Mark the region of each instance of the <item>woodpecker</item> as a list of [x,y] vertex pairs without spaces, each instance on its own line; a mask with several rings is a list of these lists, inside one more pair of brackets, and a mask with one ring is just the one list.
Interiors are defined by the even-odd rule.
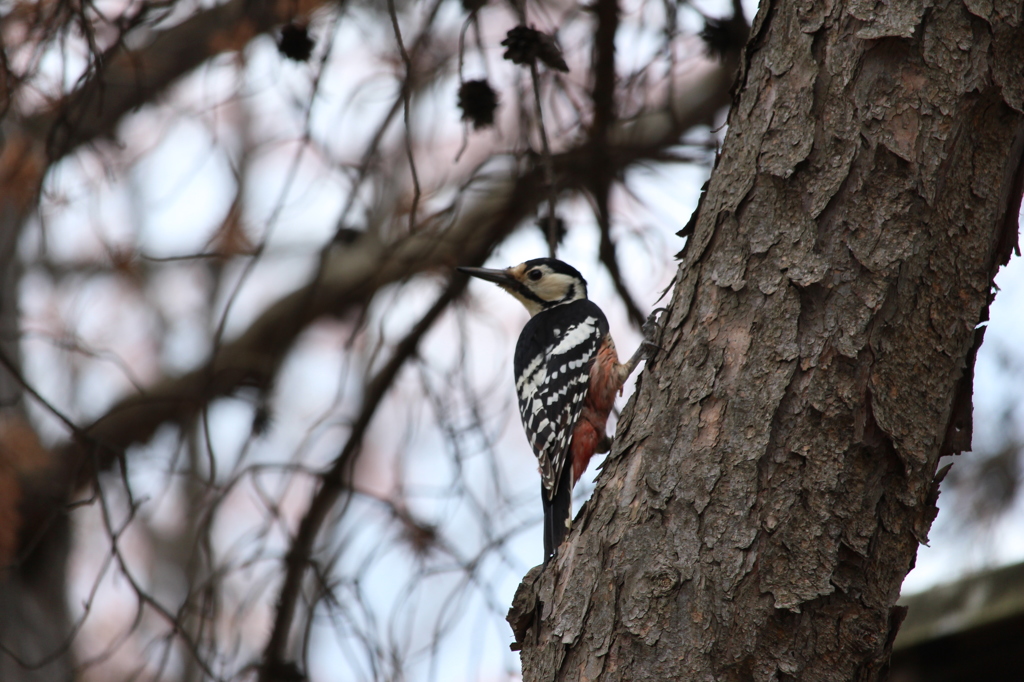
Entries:
[[604,430],[617,393],[621,394],[623,384],[652,345],[655,315],[645,327],[645,342],[626,363],[620,363],[606,317],[599,307],[587,298],[587,280],[572,266],[553,258],[537,258],[506,269],[459,267],[459,271],[497,284],[521,302],[532,317],[519,335],[514,357],[514,375],[521,419],[529,442],[539,462],[544,512],[544,563],[552,558],[571,527],[571,491],[595,454],[609,451],[611,442]]

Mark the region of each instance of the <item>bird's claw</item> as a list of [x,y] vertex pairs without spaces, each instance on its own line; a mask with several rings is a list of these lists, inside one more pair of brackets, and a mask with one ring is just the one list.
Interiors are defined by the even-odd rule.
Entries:
[[642,326],[643,342],[647,357],[651,356],[654,350],[665,350],[660,347],[659,343],[664,327],[659,319],[662,313],[668,313],[668,308],[656,308],[649,316]]

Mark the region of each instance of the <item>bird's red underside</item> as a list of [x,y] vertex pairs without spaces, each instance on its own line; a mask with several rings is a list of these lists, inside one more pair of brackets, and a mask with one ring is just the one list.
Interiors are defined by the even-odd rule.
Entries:
[[574,429],[571,444],[571,449],[574,485],[586,469],[599,444],[604,440],[607,420],[614,403],[616,393],[620,392],[622,387],[621,368],[614,345],[610,343],[602,343],[594,362],[590,376],[590,383],[581,416]]

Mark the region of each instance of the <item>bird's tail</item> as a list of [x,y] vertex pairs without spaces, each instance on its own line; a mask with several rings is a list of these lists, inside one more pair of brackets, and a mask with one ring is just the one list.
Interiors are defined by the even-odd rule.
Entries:
[[570,463],[566,463],[558,479],[553,496],[549,498],[550,492],[542,489],[542,499],[544,511],[544,560],[545,564],[552,558],[568,534],[571,520],[571,496],[573,484],[573,468]]

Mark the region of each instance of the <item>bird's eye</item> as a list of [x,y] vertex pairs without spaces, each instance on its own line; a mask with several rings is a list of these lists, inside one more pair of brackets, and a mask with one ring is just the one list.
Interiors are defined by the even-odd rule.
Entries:
[[529,279],[536,281],[540,279],[544,274],[538,269],[533,269],[528,274]]

